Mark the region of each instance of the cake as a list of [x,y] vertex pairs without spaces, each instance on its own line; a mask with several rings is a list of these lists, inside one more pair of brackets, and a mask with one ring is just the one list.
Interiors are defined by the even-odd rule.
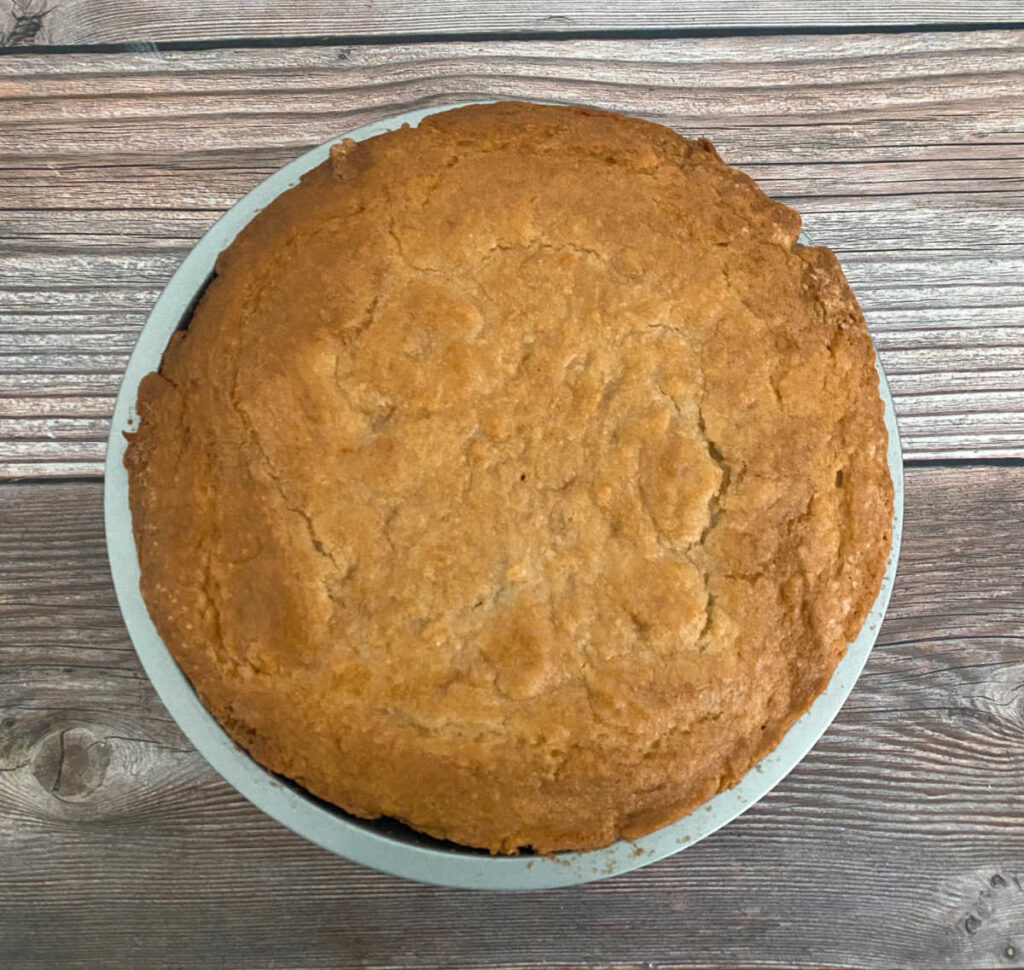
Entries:
[[139,426],[125,452],[142,591],[156,629],[212,714],[257,762],[357,817],[392,817],[434,837],[499,853],[597,848],[659,829],[741,779],[822,692],[877,595],[890,548],[893,493],[873,350],[861,311],[832,252],[798,244],[800,217],[721,161],[711,144],[641,120],[585,108],[504,103],[458,108],[359,143],[343,139],[324,162],[260,213],[218,259],[215,275],[188,321],[138,391]]

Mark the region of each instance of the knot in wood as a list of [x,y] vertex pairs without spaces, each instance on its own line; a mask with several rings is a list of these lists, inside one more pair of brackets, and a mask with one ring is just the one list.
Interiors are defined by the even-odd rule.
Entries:
[[110,750],[108,742],[82,727],[71,727],[53,731],[44,737],[36,747],[31,763],[32,772],[38,783],[53,796],[63,801],[76,801],[86,798],[102,786],[110,763]]

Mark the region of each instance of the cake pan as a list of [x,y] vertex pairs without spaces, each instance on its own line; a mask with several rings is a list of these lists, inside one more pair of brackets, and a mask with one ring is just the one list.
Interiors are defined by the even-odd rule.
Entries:
[[309,151],[274,173],[231,208],[191,251],[164,290],[138,337],[117,397],[107,449],[104,502],[107,546],[118,601],[138,657],[160,698],[190,742],[229,784],[266,814],[323,848],[356,862],[409,879],[452,887],[503,890],[543,889],[588,882],[638,868],[689,847],[736,817],[776,786],[807,753],[833,720],[853,687],[875,642],[893,587],[901,538],[903,503],[902,456],[892,397],[880,363],[876,363],[889,438],[888,462],[895,490],[892,548],[878,596],[857,639],[851,643],[825,691],[791,728],[773,751],[752,768],[737,786],[722,792],[680,820],[635,841],[621,841],[601,850],[540,855],[496,856],[432,839],[391,820],[365,821],[349,815],[263,768],[238,747],[201,703],[154,627],[140,592],[140,574],[128,497],[124,434],[136,426],[135,402],[140,379],[157,368],[172,333],[188,323],[192,309],[211,277],[216,257],[260,210],[328,157],[329,147],[343,137],[361,140],[407,124],[415,127],[424,116],[457,106],[446,105],[410,112],[358,128]]

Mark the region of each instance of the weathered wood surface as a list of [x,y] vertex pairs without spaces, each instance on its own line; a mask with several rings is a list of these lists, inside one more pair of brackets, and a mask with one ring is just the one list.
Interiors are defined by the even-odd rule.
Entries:
[[1024,631],[1024,467],[908,468],[906,533],[896,592],[877,648],[841,716],[804,762],[762,803],[708,840],[668,860],[601,884],[534,895],[469,894],[417,886],[335,859],[264,817],[221,782],[168,719],[134,657],[114,601],[103,548],[100,483],[0,485],[0,962],[6,970],[69,968],[373,968],[678,967],[1004,967],[1024,963]]
[[646,41],[326,47],[164,53],[19,55],[0,60],[0,476],[98,475],[114,393],[135,336],[160,290],[195,240],[245,191],[302,150],[360,124],[419,106],[493,97],[582,102],[642,114],[691,134],[710,134],[725,157],[757,178],[768,192],[800,209],[813,239],[836,249],[861,300],[895,391],[907,455],[915,458],[1024,457],[1024,30],[867,36],[747,37]]
[[295,0],[286,4],[247,0],[225,4],[215,0],[73,0],[59,4],[42,0],[6,0],[0,7],[0,47],[23,45],[135,44],[287,37],[418,36],[441,34],[571,34],[600,31],[645,31],[762,28],[796,28],[1014,22],[1024,20],[1024,6],[1017,0],[993,0],[987,4],[968,5],[958,0],[909,0],[897,3],[874,0],[724,0],[710,5],[699,0],[634,0],[628,4],[604,0],[418,0],[377,0],[371,3],[339,3],[334,0]]
[[[865,967],[1014,967],[1024,958],[1024,464],[908,468],[906,537],[896,592],[875,653],[842,715],[812,753],[776,791],[737,822],[677,857],[605,883],[539,895],[478,895],[415,886],[331,857],[263,817],[217,777],[169,719],[137,663],[120,619],[106,569],[99,482],[0,484],[0,970],[68,968],[472,968]],[[689,134],[709,134],[726,157],[804,213],[807,230],[843,258],[893,382],[908,457],[927,460],[1024,459],[1024,30],[551,42],[309,46],[174,52],[148,49],[149,42],[256,38],[598,31],[1024,20],[1024,4],[755,2],[473,2],[367,3],[182,0],[0,0],[0,44],[137,44],[136,53],[35,53],[0,56],[0,477],[98,476],[113,395],[136,334],[158,293],[191,245],[245,190],[306,148],[362,123],[426,105],[502,96],[580,102],[646,115]]]

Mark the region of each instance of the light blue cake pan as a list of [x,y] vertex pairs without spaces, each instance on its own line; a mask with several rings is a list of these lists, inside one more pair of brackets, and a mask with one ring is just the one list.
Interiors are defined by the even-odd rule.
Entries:
[[410,112],[359,128],[311,150],[267,178],[227,212],[191,251],[162,293],[141,332],[125,372],[115,407],[106,456],[105,521],[108,552],[118,600],[138,657],[163,703],[189,740],[224,779],[261,810],[300,835],[338,855],[385,872],[423,882],[454,887],[503,890],[543,889],[588,882],[635,869],[689,847],[735,818],[776,786],[804,757],[834,719],[855,684],[875,641],[893,588],[902,529],[903,499],[902,456],[893,402],[881,364],[877,364],[889,438],[888,460],[895,491],[892,548],[878,596],[857,639],[851,643],[825,691],[783,737],[779,745],[748,772],[738,785],[719,794],[677,822],[634,841],[621,841],[601,850],[544,855],[496,856],[429,839],[390,821],[370,822],[351,817],[263,768],[234,743],[202,704],[155,629],[140,593],[140,573],[129,506],[124,433],[136,427],[135,403],[140,379],[158,367],[172,333],[187,322],[196,300],[211,278],[216,258],[253,216],[328,157],[329,147],[343,137],[362,140],[407,124],[415,127],[424,116],[456,106],[448,105]]

